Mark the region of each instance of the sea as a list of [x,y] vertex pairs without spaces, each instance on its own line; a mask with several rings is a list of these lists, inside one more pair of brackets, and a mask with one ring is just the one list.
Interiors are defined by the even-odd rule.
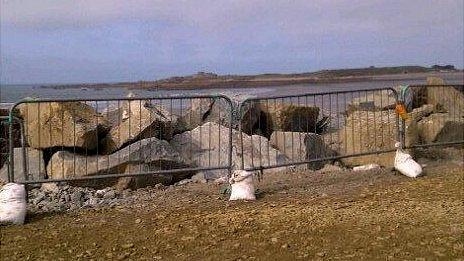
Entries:
[[[243,88],[221,88],[205,89],[183,90],[148,90],[117,88],[74,88],[58,89],[46,87],[46,88],[39,84],[15,85],[0,85],[0,103],[14,103],[26,98],[68,99],[105,99],[126,97],[130,92],[136,97],[148,97],[171,96],[186,95],[211,94],[223,94],[242,95],[256,97],[262,97],[280,95],[292,95],[299,94],[349,90],[365,90],[403,85],[426,84],[426,76],[409,78],[410,77],[386,77],[382,80],[340,83],[308,84],[302,84],[278,86]],[[464,80],[464,73],[444,73],[435,75],[441,77],[449,84],[463,84]]]

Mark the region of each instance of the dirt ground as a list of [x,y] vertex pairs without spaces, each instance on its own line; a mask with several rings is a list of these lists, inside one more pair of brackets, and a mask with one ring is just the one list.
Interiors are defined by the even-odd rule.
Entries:
[[251,259],[262,260],[327,259],[358,260],[395,259],[410,260],[463,259],[464,247],[464,171],[462,165],[446,162],[436,161],[425,168],[426,176],[416,179],[411,179],[388,170],[370,172],[300,173],[267,175],[257,184],[259,200],[252,202],[228,202],[225,196],[220,194],[221,186],[210,184],[189,184],[161,190],[151,189],[141,190],[135,204],[104,209],[84,210],[68,213],[40,215],[31,216],[24,226],[1,226],[1,260],[196,260],[240,260]]

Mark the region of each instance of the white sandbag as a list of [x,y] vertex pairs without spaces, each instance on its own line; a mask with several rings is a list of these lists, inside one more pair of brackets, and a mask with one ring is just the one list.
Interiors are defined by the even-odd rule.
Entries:
[[373,170],[377,170],[381,168],[380,165],[373,163],[374,164],[369,164],[365,165],[357,166],[353,168],[353,171],[364,171]]
[[23,224],[25,219],[26,213],[26,191],[24,185],[13,183],[8,183],[4,185],[0,191],[0,223],[4,223]]
[[232,176],[229,181],[231,185],[231,194],[229,200],[254,200],[256,199],[255,195],[255,191],[253,181],[253,172],[249,172],[244,170],[237,170],[233,172]]
[[396,169],[401,173],[406,176],[414,178],[419,176],[422,172],[422,168],[417,162],[412,159],[411,155],[408,154],[402,151],[401,147],[399,143],[396,143],[395,146],[397,149],[394,164],[395,169]]

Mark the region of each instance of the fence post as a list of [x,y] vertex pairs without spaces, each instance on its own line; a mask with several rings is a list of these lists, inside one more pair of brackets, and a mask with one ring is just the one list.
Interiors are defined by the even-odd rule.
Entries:
[[[397,127],[397,141],[400,142],[401,146],[401,150],[405,148],[405,131],[406,123],[404,119],[400,118],[399,114],[397,113],[395,113],[396,117]],[[399,103],[399,99],[398,92],[393,88],[389,88],[389,90],[391,90],[394,95],[395,99],[395,106]]]
[[14,118],[17,119],[20,126],[21,144],[23,160],[22,160],[23,165],[24,177],[26,181],[28,180],[29,176],[29,171],[27,163],[27,157],[26,140],[24,124],[22,120],[16,117]]
[[[233,130],[233,126],[232,126],[234,118],[234,105],[230,98],[224,95],[220,95],[217,97],[224,99],[228,105],[230,109],[229,118],[229,133],[228,148],[229,146],[228,153],[228,180],[231,178],[232,174],[232,167],[233,161],[232,163],[233,157],[232,158],[233,148],[233,136],[232,138]],[[239,123],[240,125],[240,120]]]
[[245,104],[248,100],[246,99],[240,103],[238,113],[239,118],[238,122],[239,126],[240,142],[239,141],[240,149],[240,156],[241,164],[240,169],[243,170],[244,168],[244,158],[243,139],[242,120],[244,120],[243,117],[243,113],[242,111]]
[[9,140],[9,165],[9,169],[8,182],[14,182],[14,149],[13,130],[13,114],[12,110],[15,106],[14,105],[10,111],[8,119],[8,124],[9,134],[8,132]]

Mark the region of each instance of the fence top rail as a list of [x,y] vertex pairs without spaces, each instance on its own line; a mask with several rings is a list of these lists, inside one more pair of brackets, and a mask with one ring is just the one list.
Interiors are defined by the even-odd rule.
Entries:
[[27,99],[23,99],[13,104],[10,109],[9,114],[10,120],[14,115],[14,109],[21,104],[34,103],[40,103],[63,102],[103,102],[126,101],[154,100],[176,100],[193,99],[197,99],[220,98],[225,100],[232,109],[233,104],[231,100],[228,96],[221,94],[199,94],[197,95],[182,95],[144,96],[132,97],[110,98],[91,98],[87,99],[83,98],[49,98]]
[[464,87],[464,84],[448,84],[444,83],[446,84],[435,84],[431,85],[425,84],[412,84],[408,86],[410,87]]
[[314,96],[327,95],[334,94],[355,93],[361,93],[365,92],[378,91],[389,90],[393,92],[395,98],[396,96],[397,98],[397,92],[394,88],[390,87],[381,87],[379,88],[365,89],[347,90],[337,91],[315,92],[300,93],[296,94],[286,95],[272,95],[261,97],[253,97],[245,99],[241,104],[245,104],[247,101],[248,102],[271,99],[276,99],[295,98],[307,96]]
[[221,94],[204,94],[206,95],[200,94],[195,95],[171,95],[149,96],[126,97],[114,98],[51,98],[23,99],[13,104],[10,108],[13,108],[20,104],[25,103],[30,103],[53,102],[70,102],[91,101],[96,101],[94,102],[103,101],[124,101],[153,100],[171,100],[190,99],[213,98],[223,98],[227,100],[231,100],[228,96]]
[[0,102],[0,110],[10,110],[11,108],[14,104],[15,103],[7,102]]

